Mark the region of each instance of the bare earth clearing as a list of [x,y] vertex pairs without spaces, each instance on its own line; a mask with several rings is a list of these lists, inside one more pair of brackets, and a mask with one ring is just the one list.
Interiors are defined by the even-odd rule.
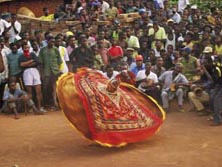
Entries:
[[[105,167],[190,167],[222,167],[222,132],[221,134],[222,127],[210,127],[206,117],[198,117],[196,113],[184,112],[186,113],[180,113],[175,110],[168,114],[166,119],[159,133],[147,140],[140,143],[130,144],[122,148],[105,148],[92,143],[82,138],[80,134],[71,127],[62,112],[55,112],[51,111],[42,116],[36,116],[32,114],[25,115],[20,113],[20,120],[14,120],[12,115],[0,114],[0,167],[11,167],[14,165],[21,167]],[[186,107],[189,108],[188,103]]]

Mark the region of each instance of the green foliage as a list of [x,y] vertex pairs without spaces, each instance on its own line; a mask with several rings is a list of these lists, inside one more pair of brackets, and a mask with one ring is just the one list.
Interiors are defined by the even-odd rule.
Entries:
[[[222,1],[220,0],[190,0],[190,5],[193,6],[191,5],[196,4],[198,7],[199,8],[203,10],[204,11],[208,12],[210,9],[211,8],[215,7],[219,9],[222,9]],[[170,3],[172,5],[177,4],[178,2],[178,0],[171,0]]]

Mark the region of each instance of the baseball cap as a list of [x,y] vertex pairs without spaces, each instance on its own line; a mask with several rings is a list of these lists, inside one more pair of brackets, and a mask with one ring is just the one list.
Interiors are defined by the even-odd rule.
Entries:
[[134,49],[129,47],[125,50],[128,51],[134,51]]
[[173,19],[169,19],[168,18],[167,23],[171,22],[175,23]]
[[206,46],[203,51],[203,53],[212,53],[213,51],[212,47]]
[[191,53],[191,49],[187,47],[183,47],[185,48],[181,48],[181,51],[183,51],[187,53]]
[[137,55],[135,58],[136,61],[143,61],[143,56],[141,55]]

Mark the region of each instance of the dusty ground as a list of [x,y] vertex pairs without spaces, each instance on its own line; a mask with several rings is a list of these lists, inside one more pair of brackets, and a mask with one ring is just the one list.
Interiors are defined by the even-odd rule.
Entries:
[[167,118],[162,127],[161,131],[149,139],[143,142],[129,145],[122,148],[107,148],[101,147],[83,139],[78,132],[71,128],[68,122],[62,112],[49,112],[45,115],[41,116],[37,116],[30,114],[27,116],[21,114],[20,120],[14,120],[11,115],[0,114],[0,167],[11,167],[14,165],[21,167],[105,167],[190,167],[222,167],[222,145],[222,127],[210,127],[206,117],[199,117],[194,113],[187,112],[181,113],[174,111],[167,115]]

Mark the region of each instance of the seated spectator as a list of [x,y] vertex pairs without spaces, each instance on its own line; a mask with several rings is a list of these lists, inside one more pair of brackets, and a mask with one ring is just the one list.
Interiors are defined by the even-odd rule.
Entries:
[[132,73],[132,72],[128,70],[128,64],[126,62],[122,62],[121,66],[121,70],[119,74],[114,78],[120,81],[120,82],[124,82],[135,86],[136,81],[134,73]]
[[140,71],[145,69],[145,64],[143,62],[143,56],[141,55],[137,55],[135,58],[135,62],[131,63],[130,67],[130,71],[132,71],[135,75],[136,76],[138,75],[136,74]]
[[54,14],[49,14],[49,9],[46,7],[44,7],[43,10],[44,15],[39,18],[40,19],[46,21],[53,21],[54,19]]
[[112,20],[116,18],[117,18],[118,14],[118,10],[114,5],[114,0],[109,0],[109,7],[105,12],[107,16],[108,19]]
[[182,57],[180,61],[184,67],[183,69],[183,73],[189,81],[193,81],[195,76],[196,77],[199,76],[200,72],[200,64],[196,57],[191,56],[191,49],[189,48],[182,48],[181,51],[181,55]]
[[208,113],[209,112],[205,110],[205,108],[204,103],[205,105],[208,104],[209,106],[209,98],[210,100],[209,94],[205,91],[204,91],[202,87],[197,85],[193,85],[191,88],[191,90],[188,94],[189,100],[191,102],[192,108],[190,111],[196,111],[199,113],[197,114],[201,116],[203,115],[207,115]]
[[164,72],[167,70],[163,67],[163,62],[164,64],[163,59],[162,57],[158,57],[157,59],[156,57],[156,64],[151,67],[151,71],[155,73],[158,77]]
[[120,73],[118,71],[114,71],[113,67],[111,65],[107,65],[105,69],[104,76],[111,80],[114,79],[115,79],[115,77]]
[[157,86],[158,82],[158,78],[156,74],[151,71],[151,64],[150,62],[146,62],[145,65],[145,69],[138,72],[137,77],[136,75],[136,80],[138,87],[138,89],[150,96],[157,100],[159,99],[158,97],[159,91],[159,87]]
[[130,66],[134,61],[133,55],[134,53],[134,49],[132,48],[127,48],[125,52],[124,56],[122,60],[126,62],[128,62],[126,63]]
[[98,51],[98,47],[96,43],[95,45],[91,46],[92,51],[93,53],[94,59],[94,63],[93,68],[97,70],[103,70],[104,66],[101,55],[100,55]]
[[13,111],[14,115],[15,115],[15,119],[19,119],[18,111],[21,110],[22,110],[22,103],[26,103],[28,106],[28,107],[32,108],[35,114],[44,114],[38,110],[34,104],[34,103],[31,99],[26,92],[20,89],[16,88],[16,82],[10,82],[9,85],[9,89],[4,92],[4,94],[3,98],[4,102],[8,108],[9,110]]
[[184,112],[183,105],[183,94],[184,96],[183,86],[184,86],[188,85],[188,81],[186,77],[182,74],[183,65],[181,63],[177,63],[174,69],[169,71],[165,71],[159,78],[159,80],[162,85],[162,89],[161,96],[164,110],[167,112],[169,112],[169,100],[171,100],[176,96],[178,97],[178,101],[179,111]]

